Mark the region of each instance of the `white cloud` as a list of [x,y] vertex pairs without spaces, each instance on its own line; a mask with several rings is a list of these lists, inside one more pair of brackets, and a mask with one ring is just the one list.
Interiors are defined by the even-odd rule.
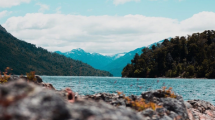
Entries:
[[[45,12],[47,10],[49,10],[49,6],[45,4],[39,3],[35,4],[41,7],[40,8],[40,9],[37,11],[42,13]],[[60,9],[59,8],[59,10],[60,10]]]
[[[136,2],[142,1],[140,0],[113,0],[113,4],[117,5],[122,4],[133,1]],[[151,1],[169,1],[167,0],[148,0]],[[180,2],[183,1],[185,0],[183,0],[176,0]]]
[[200,12],[202,13],[194,14],[192,17],[185,20],[180,23],[183,24],[182,30],[186,30],[196,32],[208,29],[211,30],[213,29],[214,31],[215,27],[215,22],[211,22],[215,20],[215,13],[213,12]]
[[104,54],[111,54],[123,52],[127,52],[136,48],[146,46],[150,44],[166,38],[178,36],[185,36],[194,32],[201,32],[205,30],[210,30],[215,28],[215,13],[211,12],[202,12],[197,14],[196,14],[189,18],[180,22],[180,21],[174,19],[159,17],[148,17],[140,15],[112,16],[87,16],[75,15],[53,14],[33,13],[20,17],[12,17],[7,20],[3,25],[8,31],[18,38],[45,48],[51,51],[69,51],[76,48],[82,48],[87,51],[92,52],[96,52]]
[[10,13],[11,12],[6,11],[2,11],[1,13],[0,11],[0,18],[2,18],[6,16],[6,15]]
[[57,7],[59,8],[56,8],[56,13],[59,14],[61,13],[61,7]]
[[135,1],[136,2],[141,1],[139,0],[113,0],[113,3],[116,5],[123,4],[127,2]]
[[0,3],[0,7],[4,8],[9,7],[20,5],[22,3],[28,3],[32,0],[1,0]]

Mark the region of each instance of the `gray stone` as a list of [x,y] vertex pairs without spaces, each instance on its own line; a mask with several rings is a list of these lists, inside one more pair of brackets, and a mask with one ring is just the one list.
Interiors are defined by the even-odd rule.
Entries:
[[22,80],[17,81],[8,83],[0,86],[0,120],[145,120],[145,118],[132,109],[124,107],[115,107],[103,101],[96,102],[91,100],[77,100],[75,103],[71,104],[64,99],[61,95],[53,90],[48,90],[36,85],[36,84],[26,82]]
[[159,116],[164,116],[166,112],[166,109],[164,108],[157,108],[156,111]]
[[175,112],[179,117],[180,115],[183,119],[187,119],[189,118],[187,113],[186,108],[184,104],[184,102],[181,102],[176,99],[172,98],[161,98],[162,104],[163,102],[163,107],[170,111],[171,111]]
[[97,120],[104,120],[102,119],[109,120],[144,120],[146,119],[142,116],[138,114],[133,110],[129,108],[122,107],[116,108],[102,101],[97,102],[90,100],[86,101],[78,101],[73,104],[69,107],[71,115],[73,120],[86,120],[90,119]]
[[190,119],[193,120],[215,120],[215,106],[208,102],[201,100],[190,100],[186,102],[190,103],[192,106],[192,108],[188,108],[188,111],[187,109]]
[[189,102],[185,101],[184,103],[187,109],[193,108],[192,107],[192,106]]
[[41,77],[37,75],[35,75],[36,79],[38,83],[42,83],[43,81]]
[[150,118],[154,115],[156,115],[156,112],[150,108],[149,108],[145,110],[140,113],[145,116],[149,116]]
[[8,78],[8,82],[14,81],[20,79],[20,77],[16,75],[11,75],[9,79]]
[[12,82],[2,85],[0,85],[0,110],[3,109],[4,111],[2,115],[0,115],[0,119],[3,120],[8,120],[9,118],[12,120],[56,120],[60,119],[65,120],[70,118],[70,114],[68,109],[67,106],[67,102],[64,100],[57,94],[52,91],[46,90],[41,87],[35,85],[35,84],[26,82],[21,80],[17,80],[19,81]]
[[175,120],[171,118],[170,117],[165,115],[165,116],[162,117],[158,120]]
[[42,91],[44,92],[40,92],[33,95],[25,98],[19,101],[14,104],[10,105],[7,109],[7,114],[13,117],[13,119],[20,120],[31,120],[35,119],[38,120],[42,119],[47,120],[58,120],[60,119],[65,120],[70,118],[70,114],[68,108],[67,110],[66,104],[64,100],[62,100],[62,98],[51,91]]

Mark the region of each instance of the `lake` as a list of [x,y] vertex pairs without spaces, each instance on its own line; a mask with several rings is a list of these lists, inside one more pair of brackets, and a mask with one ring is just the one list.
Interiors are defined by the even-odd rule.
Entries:
[[160,89],[163,87],[161,86],[166,86],[167,88],[172,87],[174,92],[179,95],[183,96],[184,100],[200,99],[203,100],[210,102],[214,105],[215,105],[215,79],[187,79],[161,78],[132,78],[110,77],[95,77],[75,76],[41,76],[44,82],[49,83],[51,83],[57,90],[61,90],[67,87],[72,89],[74,92],[78,92],[81,95],[92,94],[102,92],[112,93],[116,93],[116,91],[120,91],[124,93],[126,95],[132,95],[130,94],[139,95],[145,91]]

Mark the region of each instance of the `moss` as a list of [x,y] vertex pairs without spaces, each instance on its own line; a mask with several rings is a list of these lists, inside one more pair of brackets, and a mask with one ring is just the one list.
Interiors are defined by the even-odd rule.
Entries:
[[36,71],[31,71],[30,73],[26,73],[28,80],[32,81],[36,81],[35,72]]
[[150,102],[146,102],[146,100],[142,98],[138,99],[140,100],[136,100],[134,101],[129,98],[130,97],[125,97],[125,100],[129,103],[131,104],[131,108],[132,108],[138,111],[142,111],[148,108],[150,108],[154,110],[156,110],[157,108],[161,108],[163,107],[156,104],[157,103]]
[[13,70],[11,69],[8,67],[5,69],[5,72],[3,72],[3,77],[0,71],[0,84],[8,82],[9,77],[10,79],[11,74],[7,75],[9,70]]

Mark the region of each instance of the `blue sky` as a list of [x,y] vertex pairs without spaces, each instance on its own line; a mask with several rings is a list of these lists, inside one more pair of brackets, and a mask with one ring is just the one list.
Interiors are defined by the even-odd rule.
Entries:
[[136,48],[149,45],[150,44],[165,38],[190,34],[194,32],[201,32],[207,29],[214,29],[215,27],[214,23],[215,19],[215,8],[214,10],[215,0],[1,0],[0,7],[0,24],[3,26],[16,37],[45,48],[51,51],[69,51],[76,48],[81,48],[89,52],[96,52],[107,55],[123,52],[127,52]]
[[3,7],[0,8],[0,12],[5,10],[13,12],[9,15],[3,19],[1,19],[1,23],[3,23],[8,17],[13,16],[23,16],[27,13],[34,13],[38,12],[41,7],[41,6],[37,4],[43,4],[48,6],[49,8],[48,10],[44,10],[44,13],[56,13],[56,9],[60,8],[61,13],[66,14],[75,14],[89,16],[93,16],[108,15],[115,16],[113,15],[123,16],[129,14],[138,14],[151,17],[164,17],[176,19],[181,20],[183,20],[190,17],[195,14],[200,12],[205,11],[215,12],[214,5],[215,5],[215,1],[213,0],[142,0],[123,2],[120,4],[114,4],[114,0],[58,0],[31,0],[33,1],[28,0],[30,1],[29,3],[21,2],[20,5],[3,8]]

